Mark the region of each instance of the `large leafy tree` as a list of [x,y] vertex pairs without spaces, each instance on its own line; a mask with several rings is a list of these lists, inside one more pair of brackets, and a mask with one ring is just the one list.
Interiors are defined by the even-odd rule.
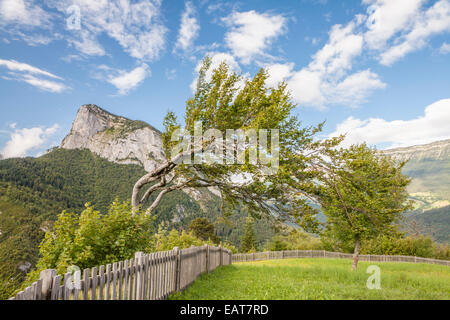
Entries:
[[[340,139],[322,140],[314,140],[315,135],[322,129],[322,123],[316,127],[302,127],[299,120],[292,112],[295,107],[283,82],[274,88],[269,88],[265,85],[268,75],[263,68],[251,79],[245,79],[230,70],[224,62],[216,69],[210,72],[211,60],[206,57],[200,70],[195,95],[187,101],[183,126],[172,112],[167,113],[164,123],[163,143],[168,160],[138,180],[133,189],[132,202],[135,212],[140,210],[153,193],[157,193],[155,199],[149,206],[146,213],[151,214],[168,192],[184,189],[214,188],[220,192],[225,214],[237,206],[245,206],[253,216],[264,214],[271,218],[294,221],[309,230],[317,228],[317,222],[314,218],[316,211],[310,207],[310,201],[315,198],[313,185],[318,173],[311,164],[321,160],[324,153],[338,143]],[[274,129],[278,130],[278,147],[270,136],[267,140],[267,148],[245,148],[245,158],[241,157],[238,144],[226,144],[217,134],[225,138],[229,129],[247,131],[254,130],[258,133]],[[215,133],[199,141],[193,138],[196,128],[200,123],[204,132],[214,129]],[[215,162],[195,161],[191,165],[184,160],[203,159],[201,153],[209,150],[214,153]],[[179,141],[174,141],[173,136],[182,136],[189,147],[176,151],[179,146]],[[268,164],[274,159],[278,159],[277,167],[268,174]],[[249,155],[256,151],[260,156],[254,162]],[[227,136],[235,143],[239,138],[239,134]]]
[[397,223],[401,218],[401,213],[409,209],[412,204],[407,200],[408,196],[406,188],[410,181],[401,171],[406,162],[402,162],[383,155],[375,150],[368,147],[364,144],[354,145],[347,149],[332,150],[329,154],[328,167],[322,167],[321,185],[319,187],[319,198],[327,220],[324,236],[329,237],[344,244],[353,241],[354,245],[354,252],[352,270],[357,269],[361,240],[374,238],[380,235],[396,234],[397,230]]

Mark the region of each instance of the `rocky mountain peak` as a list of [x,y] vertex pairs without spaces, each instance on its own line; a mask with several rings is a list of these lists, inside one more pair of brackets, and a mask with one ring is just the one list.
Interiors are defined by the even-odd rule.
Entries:
[[142,121],[131,120],[120,116],[114,115],[94,104],[87,104],[80,107],[78,111],[69,134],[63,140],[60,147],[66,149],[88,149],[92,152],[110,161],[123,164],[135,164],[142,165],[148,171],[153,169],[160,162],[164,160],[164,155],[162,147],[161,133],[150,125]]

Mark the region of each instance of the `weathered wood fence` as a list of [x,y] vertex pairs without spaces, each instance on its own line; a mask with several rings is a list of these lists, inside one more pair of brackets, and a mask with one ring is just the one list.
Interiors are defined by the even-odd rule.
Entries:
[[63,276],[57,275],[56,270],[45,270],[41,272],[40,279],[16,295],[12,300],[160,300],[167,299],[170,294],[185,289],[203,273],[210,272],[223,265],[228,265],[232,263],[232,252],[224,248],[205,245],[200,247],[193,247],[181,250],[175,247],[172,251],[158,252],[147,254],[137,252],[134,259],[127,260],[88,269],[82,271],[76,271],[73,275],[69,272]]
[[[253,261],[290,258],[345,258],[349,259],[354,258],[352,254],[334,252],[330,252],[323,250],[289,250],[287,251],[272,251],[243,254],[235,254],[232,256],[233,262]],[[402,262],[423,263],[445,265],[450,266],[450,261],[445,260],[431,259],[412,256],[381,255],[359,255],[359,261],[388,262]]]

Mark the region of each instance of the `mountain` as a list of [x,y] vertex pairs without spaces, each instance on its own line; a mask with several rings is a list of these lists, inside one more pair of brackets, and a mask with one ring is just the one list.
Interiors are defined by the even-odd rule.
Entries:
[[150,171],[155,168],[158,163],[162,162],[165,158],[162,146],[161,132],[143,121],[135,121],[122,117],[114,115],[93,104],[82,105],[76,116],[69,134],[64,139],[61,144],[61,148],[66,149],[87,149],[103,158],[116,163],[125,164],[135,164],[142,165],[146,171]]
[[392,149],[383,151],[384,154],[392,156],[400,160],[408,160],[403,172],[413,179],[411,184],[408,189],[412,199],[416,201],[417,208],[425,210],[442,207],[450,205],[450,140],[445,140],[423,145]]
[[441,242],[446,242],[450,241],[450,236],[448,227],[450,224],[450,140],[444,140],[422,145],[384,150],[383,153],[403,161],[408,160],[404,168],[403,172],[413,179],[408,189],[411,198],[415,203],[415,210],[407,214],[407,221],[415,220],[422,228],[424,233],[431,235],[437,240]]
[[[112,114],[96,105],[92,104],[87,104],[81,106],[77,113],[75,120],[68,135],[62,141],[60,148],[72,150],[77,149],[87,149],[106,160],[120,164],[134,164],[142,166],[147,172],[152,170],[159,164],[166,159],[163,149],[161,132],[152,126],[143,121],[133,120]],[[211,188],[201,191],[193,189],[182,190],[196,201],[206,201],[210,200],[213,194],[218,194]]]
[[410,147],[403,147],[384,150],[383,152],[387,155],[393,156],[398,159],[401,160],[419,161],[427,159],[442,160],[448,160],[450,157],[450,139],[447,140],[437,141],[429,144],[412,146]]

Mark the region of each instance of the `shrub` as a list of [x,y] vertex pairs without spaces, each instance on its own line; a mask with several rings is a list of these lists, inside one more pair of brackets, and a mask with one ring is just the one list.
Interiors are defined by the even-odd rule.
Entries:
[[322,250],[323,246],[320,240],[308,234],[296,229],[291,228],[281,234],[277,235],[273,237],[271,242],[266,245],[266,250],[274,251],[293,250]]
[[[180,231],[173,229],[169,231],[161,224],[158,230],[154,237],[154,242],[150,248],[148,248],[148,251],[163,251],[172,250],[175,246],[181,249],[188,248],[192,246],[202,246],[206,244],[216,246],[216,244],[211,240],[203,240],[196,237],[192,231],[188,232],[184,230]],[[223,247],[228,249],[235,253],[238,251],[232,244],[228,242],[222,243]]]
[[79,216],[75,214],[64,211],[60,214],[52,229],[46,233],[44,238],[40,245],[40,257],[35,270],[28,274],[27,279],[29,283],[38,279],[40,271],[46,269],[56,269],[59,274],[64,274],[70,266],[75,265],[82,269],[132,258],[137,251],[144,251],[152,245],[153,239],[151,218],[145,215],[133,215],[131,205],[127,202],[121,203],[116,200],[111,205],[108,212],[103,215],[87,203],[85,209]]
[[405,238],[399,237],[380,236],[374,239],[368,240],[362,242],[361,251],[362,254],[393,255],[417,256],[427,258],[448,258],[448,246],[440,246],[433,241],[431,237],[420,235],[422,236],[406,237]]

